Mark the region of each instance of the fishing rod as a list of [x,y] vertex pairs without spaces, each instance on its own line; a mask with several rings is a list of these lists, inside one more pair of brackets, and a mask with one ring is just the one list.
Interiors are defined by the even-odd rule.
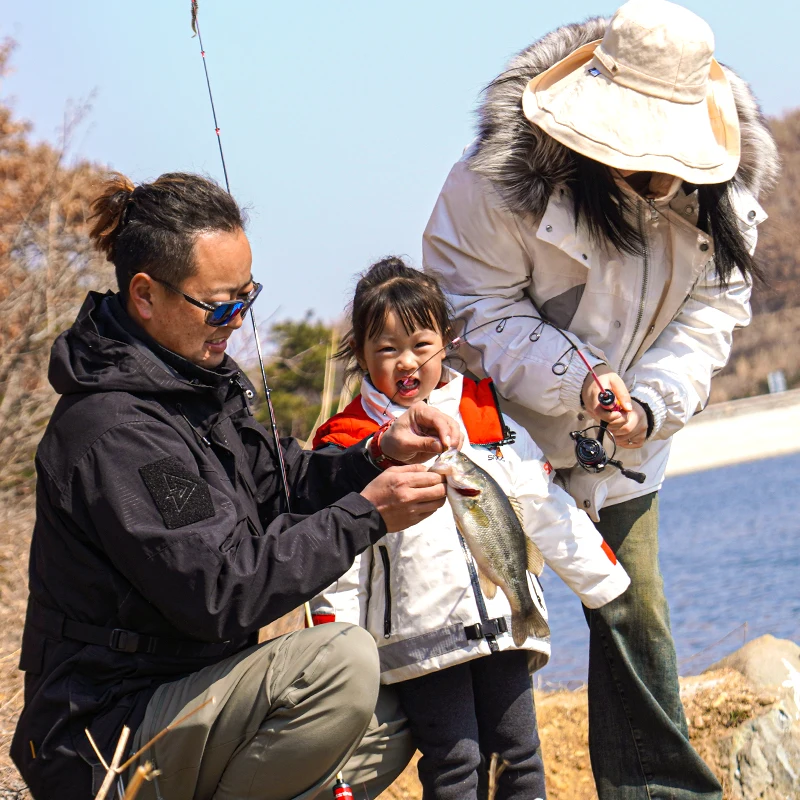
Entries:
[[[286,513],[291,513],[290,493],[285,462],[280,440],[274,409],[271,398],[271,390],[268,384],[255,314],[255,306],[252,305],[249,313],[265,395],[266,402],[270,424],[279,464],[282,490]],[[198,0],[191,0],[191,26],[198,39],[208,93],[227,193],[231,194],[230,186],[221,137],[221,130],[218,122],[203,42],[198,17]]]
[[[545,326],[549,326],[563,337],[570,346],[551,367],[553,373],[560,376],[568,371],[572,353],[577,353],[599,389],[598,403],[605,411],[625,411],[619,404],[614,392],[602,384],[595,370],[581,349],[565,331],[541,316],[526,314],[515,314],[482,323],[455,337],[432,355],[401,381],[404,386],[410,386],[415,374],[431,360],[443,352],[453,353],[464,342],[468,343],[468,336],[487,326],[494,325],[496,333],[502,333],[510,319],[532,319],[539,323],[527,337],[532,344],[538,341]],[[570,436],[575,443],[575,453],[578,463],[584,470],[594,473],[600,473],[608,466],[614,466],[623,476],[641,484],[646,480],[646,474],[626,468],[616,457],[617,443],[614,434],[608,428],[608,422],[604,420],[597,426],[592,426],[581,431],[571,431]],[[603,439],[607,435],[614,448],[609,456],[603,445]],[[385,415],[399,392],[392,395],[384,411]],[[597,431],[597,437],[587,436],[592,431]]]
[[[271,429],[279,464],[284,503],[286,513],[291,513],[291,501],[285,462],[280,440],[274,409],[271,399],[271,391],[267,379],[260,340],[256,322],[254,306],[250,307],[250,316],[265,395]],[[228,175],[221,138],[221,133],[217,118],[206,58],[198,17],[198,0],[191,0],[191,26],[198,39],[215,129],[227,192],[231,194]],[[336,774],[332,790],[334,800],[351,800],[354,796],[351,786],[344,780],[342,770]],[[311,613],[310,604],[306,601],[304,608],[306,624],[309,628],[314,627],[313,617]]]

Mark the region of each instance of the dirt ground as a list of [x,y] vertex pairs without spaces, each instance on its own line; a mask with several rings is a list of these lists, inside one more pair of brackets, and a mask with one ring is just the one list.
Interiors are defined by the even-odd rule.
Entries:
[[[27,547],[33,519],[33,505],[31,497],[0,494],[0,800],[27,800],[29,796],[9,758],[8,751],[16,720],[22,705],[22,680],[17,668],[21,627],[24,618],[27,590]],[[588,722],[585,688],[574,692],[536,693],[536,704],[547,774],[549,800],[593,800],[597,797],[592,779],[587,742]],[[718,776],[722,777],[718,756],[717,742],[733,728],[755,715],[773,702],[773,698],[753,691],[740,673],[729,669],[682,680],[682,694],[693,743]],[[383,796],[389,800],[417,800],[422,796],[413,763]],[[297,614],[291,619],[282,621],[269,632],[273,636],[302,625],[302,615]]]
[[[563,691],[536,695],[536,705],[545,765],[549,800],[593,800],[597,798],[589,762],[587,694],[585,688],[575,691]],[[721,670],[681,680],[681,691],[693,744],[725,786],[718,755],[718,742],[733,728],[761,712],[775,700],[770,696],[753,690],[741,674],[733,670]],[[421,790],[416,774],[415,760],[383,796],[395,800],[420,800]],[[726,790],[724,797],[729,800],[730,796]]]

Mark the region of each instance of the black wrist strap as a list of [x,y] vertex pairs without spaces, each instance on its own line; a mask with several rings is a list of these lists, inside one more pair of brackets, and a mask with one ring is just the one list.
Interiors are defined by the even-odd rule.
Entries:
[[645,413],[647,421],[647,428],[646,439],[649,439],[653,432],[654,428],[654,416],[648,404],[633,396],[632,399],[638,403],[643,409]]

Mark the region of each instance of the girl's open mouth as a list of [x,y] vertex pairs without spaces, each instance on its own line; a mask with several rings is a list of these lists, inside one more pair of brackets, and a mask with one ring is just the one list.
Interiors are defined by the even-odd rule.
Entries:
[[417,392],[421,381],[415,378],[407,377],[398,381],[397,382],[397,390],[399,395],[403,397],[411,396]]

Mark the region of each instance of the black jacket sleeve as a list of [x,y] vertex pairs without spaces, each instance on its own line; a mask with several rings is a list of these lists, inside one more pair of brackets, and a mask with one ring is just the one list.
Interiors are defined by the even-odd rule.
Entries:
[[[309,514],[338,500],[349,492],[359,492],[381,472],[367,457],[363,442],[343,450],[329,448],[319,451],[306,451],[301,448],[294,438],[282,438],[281,443],[290,491],[292,512]],[[279,466],[271,433],[252,418],[243,422],[239,432],[248,455],[251,472],[258,487],[259,502],[268,507],[280,497],[282,490]],[[284,507],[278,502],[277,507]]]
[[184,440],[175,431],[154,419],[116,425],[95,442],[75,468],[72,496],[85,506],[86,521],[117,570],[185,636],[219,642],[250,633],[303,603],[346,572],[357,554],[386,533],[384,523],[374,506],[356,493],[344,494],[349,487],[365,483],[372,468],[359,452],[342,453],[340,458],[320,459],[289,443],[286,463],[303,509],[331,503],[312,514],[283,514],[261,526],[241,510],[235,496],[205,479]]

